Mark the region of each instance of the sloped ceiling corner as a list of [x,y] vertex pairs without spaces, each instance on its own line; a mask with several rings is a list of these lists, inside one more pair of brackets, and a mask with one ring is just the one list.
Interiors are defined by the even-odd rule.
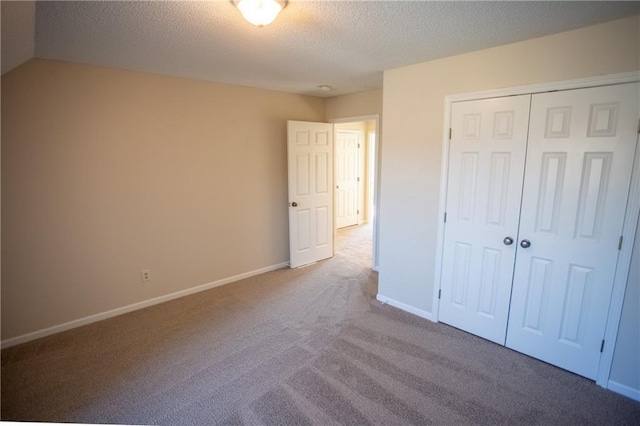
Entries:
[[1,72],[3,75],[8,72],[34,57],[35,47],[35,1],[0,1],[1,27]]

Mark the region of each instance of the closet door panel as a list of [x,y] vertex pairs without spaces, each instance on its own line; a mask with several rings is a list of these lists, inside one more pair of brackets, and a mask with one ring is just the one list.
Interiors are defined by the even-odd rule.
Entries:
[[515,242],[517,235],[529,113],[530,95],[455,103],[452,107],[452,133],[450,151],[445,233],[439,320],[503,345],[505,340],[516,243],[505,245],[504,239],[509,237]]
[[638,83],[549,93],[533,95],[516,264],[506,346],[590,378],[596,377],[618,254],[618,242],[622,229],[637,138],[640,88]]

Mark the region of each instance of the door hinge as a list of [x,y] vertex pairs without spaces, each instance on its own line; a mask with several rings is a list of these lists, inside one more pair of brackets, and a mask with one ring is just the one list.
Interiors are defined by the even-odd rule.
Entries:
[[452,137],[452,128],[449,128],[449,139],[453,138]]
[[360,182],[360,177],[357,177],[357,182]]
[[620,251],[622,247],[623,241],[623,236],[620,236],[619,239],[618,250]]
[[441,299],[441,289],[439,289],[438,298],[439,299]]
[[638,121],[637,133],[640,134],[640,117]]
[[360,148],[360,143],[358,143],[357,146],[357,148]]
[[360,214],[360,210],[357,210],[357,214],[359,215]]
[[600,352],[602,353],[604,348],[605,342],[604,338],[601,343],[601,345]]
[[446,223],[447,218],[447,214],[445,211],[444,213],[444,223]]

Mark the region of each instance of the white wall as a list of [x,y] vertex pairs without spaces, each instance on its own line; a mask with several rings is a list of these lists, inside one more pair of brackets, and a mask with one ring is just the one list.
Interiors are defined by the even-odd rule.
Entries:
[[379,294],[405,305],[407,309],[428,317],[432,316],[437,229],[439,220],[438,213],[443,132],[444,100],[445,95],[464,93],[634,71],[640,69],[640,21],[638,15],[628,18],[567,32],[513,44],[387,71],[384,75],[383,104],[384,125],[382,135],[384,141],[381,176],[380,261]]

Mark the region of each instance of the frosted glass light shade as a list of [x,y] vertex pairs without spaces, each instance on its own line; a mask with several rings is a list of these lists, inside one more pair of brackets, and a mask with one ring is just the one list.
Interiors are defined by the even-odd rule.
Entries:
[[274,0],[238,0],[237,6],[244,18],[253,25],[260,26],[268,25],[274,21],[282,9],[281,4]]

